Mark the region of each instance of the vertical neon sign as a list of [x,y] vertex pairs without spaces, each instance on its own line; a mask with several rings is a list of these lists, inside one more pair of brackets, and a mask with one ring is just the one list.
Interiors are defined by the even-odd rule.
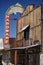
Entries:
[[[5,48],[8,44],[9,45],[9,41],[10,31],[10,16],[11,15],[7,14],[5,16],[5,29],[4,33],[5,32],[4,36],[4,40]],[[9,46],[8,46],[8,47],[9,47]]]

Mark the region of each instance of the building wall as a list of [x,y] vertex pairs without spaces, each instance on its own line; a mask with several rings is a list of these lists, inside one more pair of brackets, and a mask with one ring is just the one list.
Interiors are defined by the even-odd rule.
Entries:
[[27,14],[28,13],[33,10],[34,6],[35,5],[29,5],[24,9],[23,16]]
[[8,39],[11,41],[9,41],[10,43],[10,47],[12,48],[16,47],[16,43],[15,40],[17,39],[13,38]]
[[[32,41],[37,40],[39,40],[41,44],[41,19],[40,21],[41,17],[41,6],[38,7],[29,13],[28,12],[26,16],[22,16],[18,21],[18,31],[17,38],[18,36],[17,40],[20,40],[24,38],[24,32],[19,33],[20,30],[27,25],[30,25],[30,32],[29,37],[32,38]],[[24,13],[23,12],[23,14],[24,14]]]

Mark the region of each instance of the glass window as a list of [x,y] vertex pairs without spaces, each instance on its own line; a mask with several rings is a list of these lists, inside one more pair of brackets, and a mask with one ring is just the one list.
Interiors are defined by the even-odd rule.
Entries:
[[43,18],[43,11],[42,13],[42,20]]
[[29,38],[29,32],[26,32],[26,38],[24,39],[28,40]]
[[29,38],[29,36],[30,26],[24,30],[24,36],[25,40],[28,40]]

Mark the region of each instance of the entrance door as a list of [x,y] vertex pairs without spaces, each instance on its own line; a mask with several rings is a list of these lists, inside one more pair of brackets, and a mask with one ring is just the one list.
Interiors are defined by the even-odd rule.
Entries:
[[25,65],[25,52],[23,50],[19,50],[21,51],[18,51],[18,65]]
[[33,59],[33,65],[39,65],[40,56],[39,53],[37,53],[32,56],[34,56]]
[[39,58],[40,60],[39,54],[27,54],[27,65],[39,65]]
[[33,55],[31,54],[27,54],[27,65],[33,65]]

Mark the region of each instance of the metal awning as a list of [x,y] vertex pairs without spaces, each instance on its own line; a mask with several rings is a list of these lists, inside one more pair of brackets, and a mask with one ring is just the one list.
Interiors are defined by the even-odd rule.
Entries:
[[28,25],[26,25],[26,26],[22,28],[19,32],[19,33],[23,31],[28,27],[30,26]]
[[40,44],[36,44],[34,45],[33,45],[22,47],[11,48],[7,51],[14,50],[22,50],[35,47],[38,46],[42,45]]

